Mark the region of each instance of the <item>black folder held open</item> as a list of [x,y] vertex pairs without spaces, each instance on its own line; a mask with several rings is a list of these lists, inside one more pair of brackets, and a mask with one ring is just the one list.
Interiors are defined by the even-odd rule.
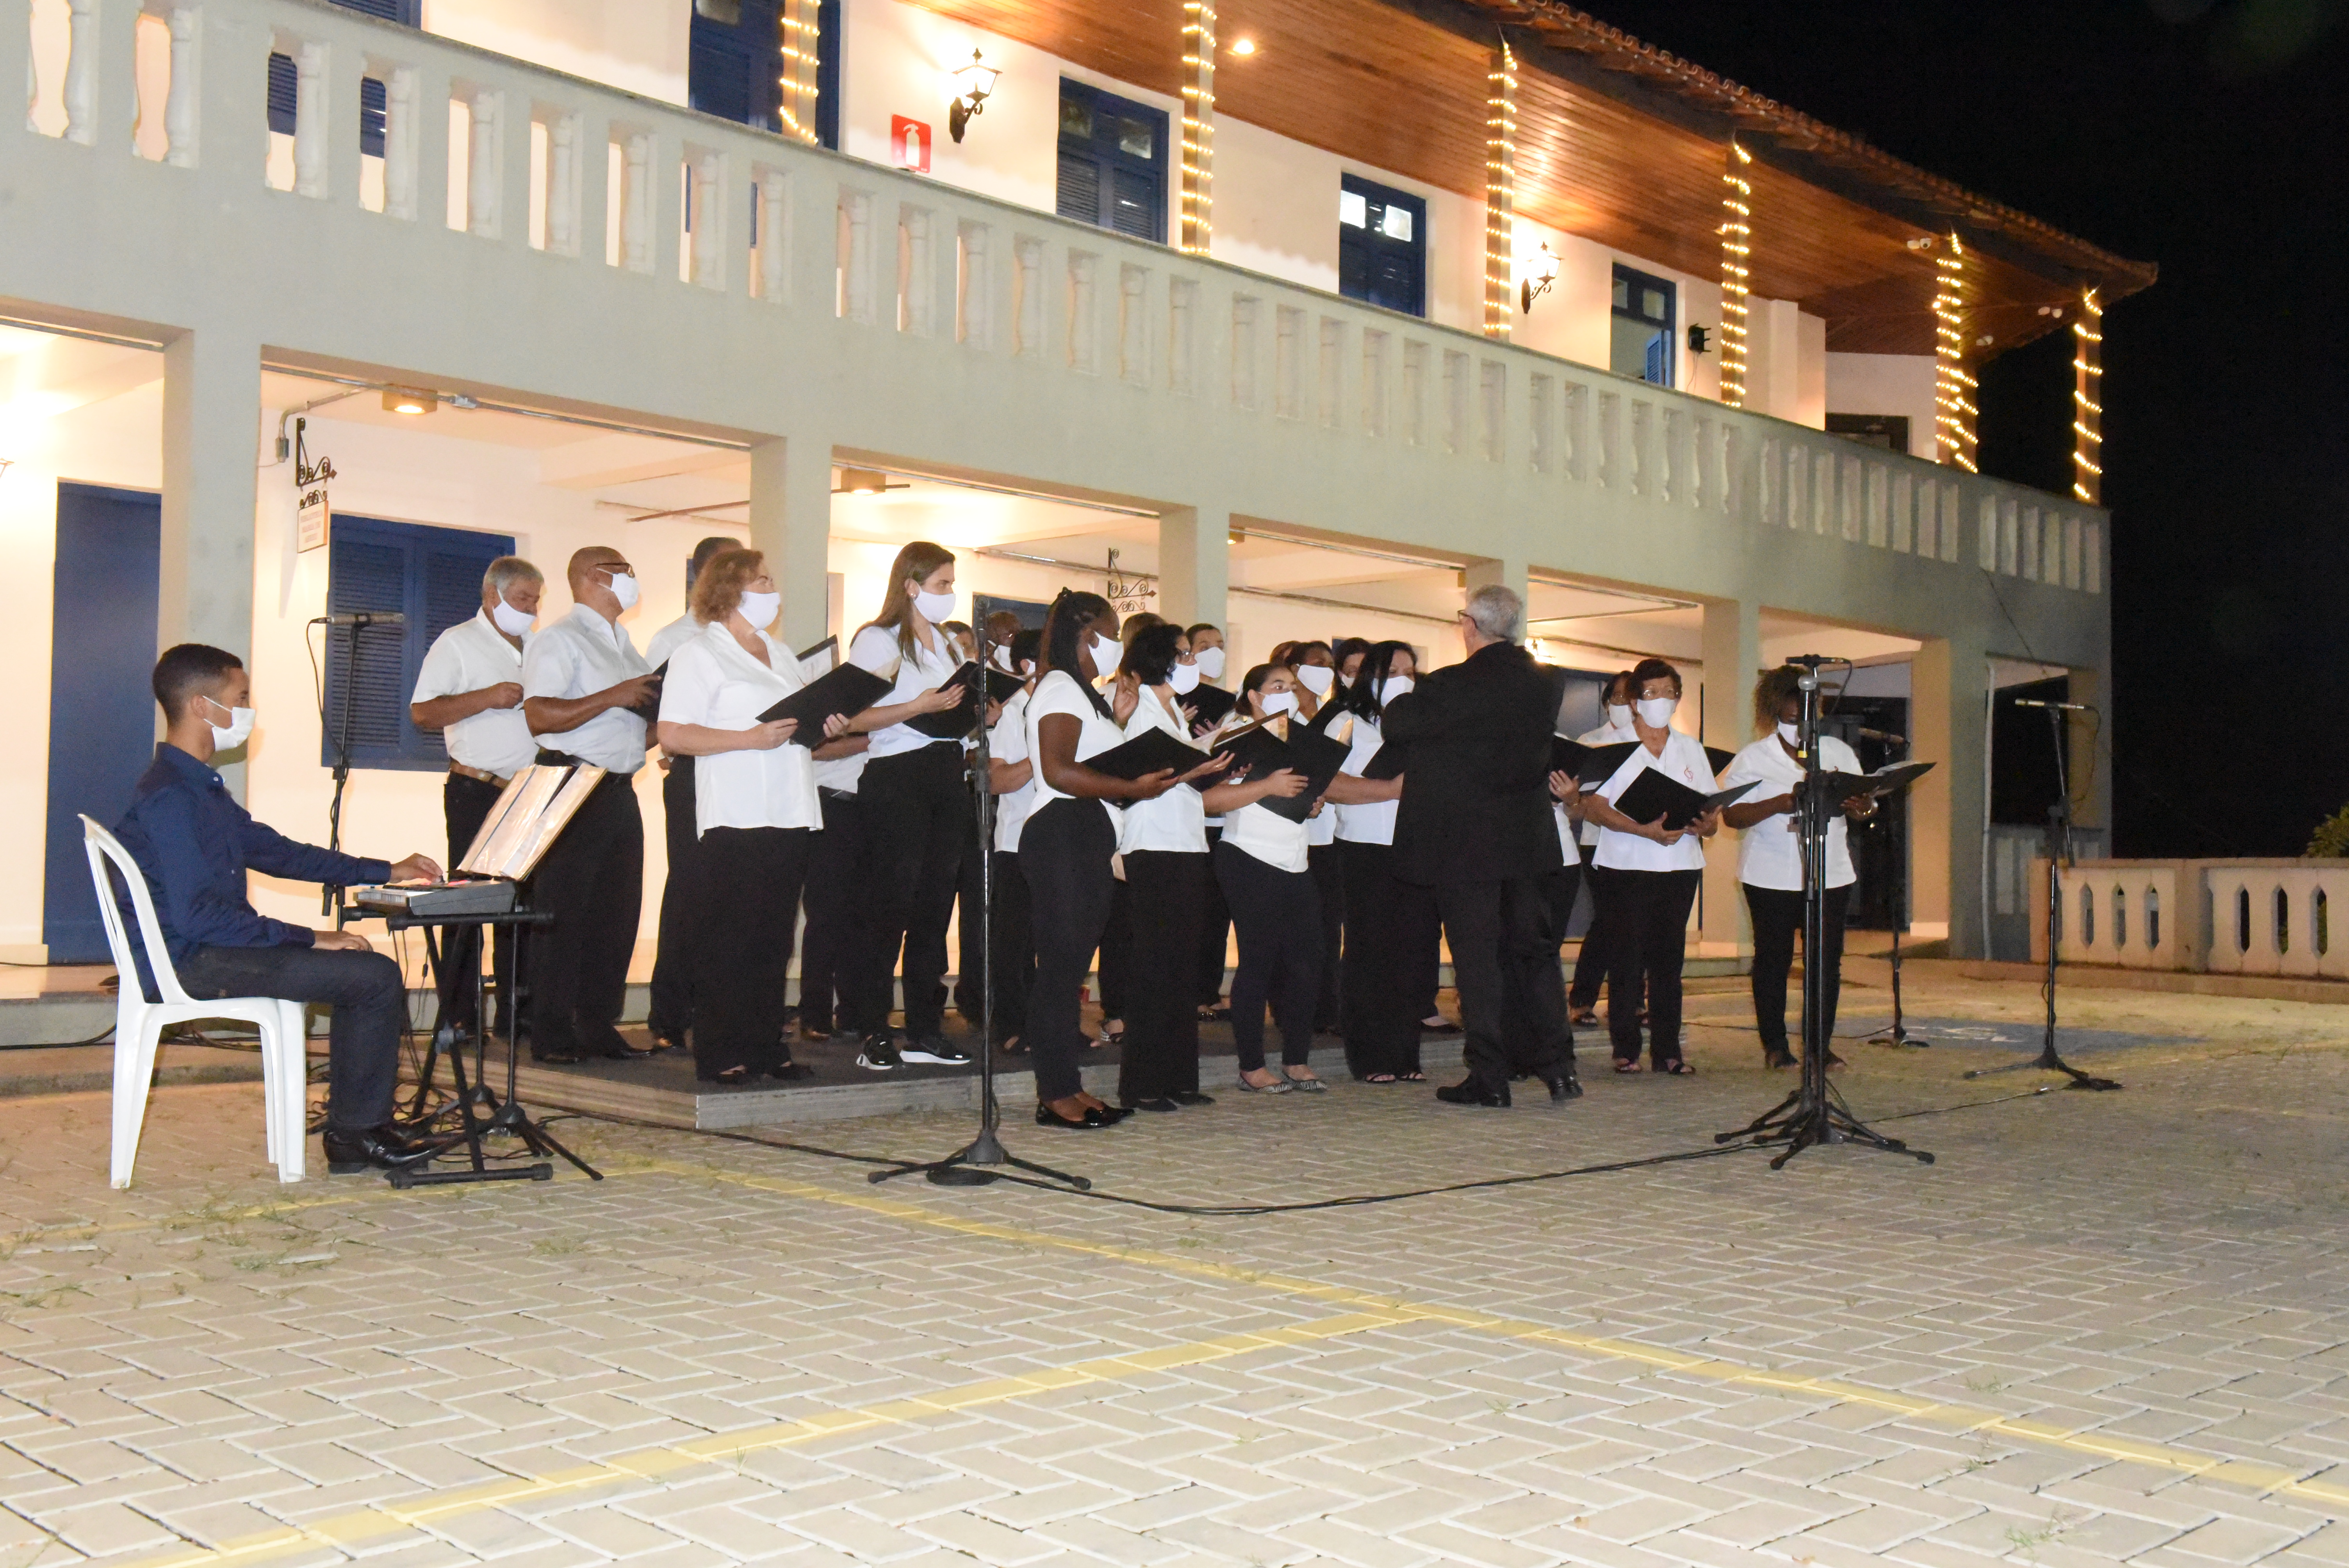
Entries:
[[1880,797],[1903,789],[1933,768],[1932,761],[1912,761],[1889,765],[1868,774],[1835,772],[1818,775],[1816,782],[1829,801],[1837,803],[1854,797]]
[[892,690],[894,683],[850,663],[830,671],[760,714],[762,723],[792,717],[799,722],[791,742],[812,748],[824,743],[823,727],[833,715],[853,717],[876,703]]
[[1758,779],[1711,794],[1691,788],[1652,768],[1644,769],[1613,802],[1615,809],[1636,822],[1650,823],[1661,816],[1667,830],[1685,828],[1699,816],[1714,808],[1732,803],[1759,786]]
[[968,695],[957,706],[936,712],[921,715],[905,721],[907,727],[935,738],[959,738],[970,733],[983,717],[981,666],[975,661],[966,661],[936,690],[945,692],[959,688]]
[[1132,780],[1168,769],[1184,775],[1207,759],[1207,754],[1163,729],[1153,727],[1103,752],[1083,759],[1084,766],[1119,779]]
[[1234,710],[1237,700],[1235,694],[1216,686],[1202,685],[1177,698],[1178,705],[1192,710],[1196,726],[1218,726]]
[[1267,797],[1257,803],[1288,820],[1302,822],[1341,769],[1351,748],[1284,717],[1213,739],[1210,743],[1216,752],[1231,752],[1236,768],[1224,782],[1255,781],[1286,768],[1305,775],[1307,788],[1295,797]]

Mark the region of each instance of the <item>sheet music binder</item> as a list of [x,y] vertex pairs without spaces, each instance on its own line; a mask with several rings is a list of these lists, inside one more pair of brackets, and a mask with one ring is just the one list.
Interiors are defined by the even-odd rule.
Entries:
[[907,727],[935,738],[957,739],[970,733],[983,711],[981,667],[976,661],[966,661],[936,689],[940,693],[959,687],[969,695],[962,703],[941,711],[921,715],[905,721]]
[[763,723],[792,717],[799,723],[790,743],[813,748],[823,744],[824,725],[833,714],[852,717],[875,704],[891,690],[895,683],[853,664],[843,664],[776,703],[759,716]]
[[1661,816],[1667,829],[1685,828],[1706,810],[1733,802],[1759,786],[1756,779],[1717,793],[1706,793],[1689,787],[1654,769],[1647,768],[1615,799],[1614,808],[1636,822],[1650,823]]
[[1305,774],[1306,789],[1295,797],[1266,797],[1256,803],[1289,820],[1302,822],[1341,769],[1351,748],[1283,716],[1216,738],[1209,743],[1216,753],[1231,752],[1237,766],[1223,782],[1252,782],[1285,768]]
[[1906,788],[1936,766],[1932,761],[1910,761],[1888,765],[1866,775],[1837,772],[1819,775],[1816,783],[1825,791],[1826,799],[1837,803],[1855,796],[1881,797]]
[[1154,727],[1082,762],[1084,766],[1119,779],[1132,780],[1154,772],[1171,769],[1178,775],[1188,772],[1208,759],[1209,754],[1160,728]]
[[1177,698],[1178,704],[1192,710],[1197,725],[1220,726],[1236,708],[1237,702],[1237,695],[1221,688],[1203,684]]
[[455,869],[474,876],[520,881],[529,876],[586,797],[605,776],[605,769],[585,764],[575,766],[533,765],[517,772],[492,807],[477,836]]

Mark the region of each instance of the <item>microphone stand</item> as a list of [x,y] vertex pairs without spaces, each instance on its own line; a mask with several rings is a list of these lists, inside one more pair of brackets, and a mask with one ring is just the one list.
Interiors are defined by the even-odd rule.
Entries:
[[2043,987],[2045,1007],[2042,1052],[2034,1060],[1967,1071],[1961,1077],[1970,1079],[2016,1070],[2042,1070],[2064,1074],[2070,1080],[2066,1088],[2099,1091],[2116,1090],[2124,1087],[2116,1080],[2088,1074],[2072,1067],[2062,1058],[2056,1047],[2058,951],[2061,912],[2060,872],[2073,863],[2071,800],[2068,783],[2065,717],[2071,705],[2044,704],[2050,721],[2058,788],[2054,802],[2048,808],[2047,849],[2049,861],[2046,937],[2046,966]]
[[[356,623],[345,628],[348,649],[340,711],[335,731],[335,765],[332,772],[333,789],[329,810],[328,850],[339,851],[341,813],[351,767],[350,738],[359,655],[359,624]],[[322,886],[322,915],[336,913],[344,889],[338,883]],[[331,617],[321,617],[316,624],[325,624],[329,640],[335,629]]]
[[[1898,873],[1896,877],[1889,963],[1893,1017],[1889,1027],[1872,1036],[1869,1043],[1895,1047],[1930,1047],[1930,1041],[1910,1034],[1905,1029],[1901,982],[1902,962],[1900,940],[1910,913],[1911,879],[1904,804],[1904,832],[1899,847]],[[1899,742],[1904,756],[1910,748],[1905,739]]]
[[993,836],[996,805],[991,786],[991,751],[984,717],[986,698],[983,672],[973,690],[975,745],[971,756],[981,868],[981,988],[980,1116],[978,1135],[969,1143],[939,1160],[874,1171],[867,1177],[873,1185],[917,1171],[936,1186],[980,1187],[999,1181],[1007,1166],[1089,1191],[1091,1181],[1010,1155],[999,1140],[1000,1108],[995,1087],[992,950]]
[[1818,738],[1818,666],[1841,662],[1820,655],[1802,655],[1786,662],[1805,667],[1800,684],[1799,758],[1806,776],[1796,790],[1796,822],[1801,841],[1804,875],[1803,1047],[1798,1087],[1776,1106],[1744,1128],[1714,1136],[1717,1145],[1748,1139],[1754,1147],[1785,1145],[1770,1167],[1778,1171],[1805,1149],[1822,1144],[1849,1143],[1909,1156],[1929,1165],[1936,1157],[1872,1130],[1856,1117],[1828,1078],[1827,1062],[1831,1044],[1825,1004],[1831,975],[1823,957],[1826,945],[1824,899],[1828,826],[1840,803],[1826,799],[1819,785],[1824,772]]

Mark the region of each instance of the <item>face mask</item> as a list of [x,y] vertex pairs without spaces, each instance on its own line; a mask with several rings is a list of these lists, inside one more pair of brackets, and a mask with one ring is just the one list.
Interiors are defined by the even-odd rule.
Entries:
[[233,749],[243,744],[253,732],[255,721],[255,710],[248,706],[225,710],[219,703],[207,698],[212,709],[230,712],[233,722],[226,727],[207,722],[213,737],[216,750]]
[[1265,717],[1268,718],[1277,715],[1295,713],[1297,707],[1295,693],[1284,691],[1268,696],[1260,695],[1259,699]]
[[1381,685],[1380,699],[1382,706],[1393,702],[1398,696],[1413,689],[1415,683],[1412,676],[1394,676],[1387,677]]
[[1354,686],[1356,677],[1340,673],[1338,677],[1338,684],[1342,687],[1350,689]]
[[1091,641],[1091,648],[1096,670],[1102,676],[1115,673],[1122,653],[1121,644],[1094,633]]
[[1619,729],[1629,727],[1632,717],[1631,708],[1628,705],[1608,704],[1606,709],[1609,723]]
[[1334,671],[1327,667],[1306,665],[1299,668],[1296,673],[1301,684],[1318,697],[1326,696],[1334,686]]
[[935,625],[951,617],[955,605],[955,597],[952,593],[935,593],[925,591],[916,593],[913,597],[913,605],[925,620]]
[[1789,748],[1799,744],[1799,733],[1797,725],[1793,723],[1780,722],[1776,727],[1776,734]]
[[637,580],[632,573],[609,573],[611,590],[623,612],[632,608],[638,603],[639,586]]
[[1200,672],[1196,665],[1176,663],[1170,671],[1168,684],[1177,695],[1186,694],[1195,689],[1199,683]]
[[1636,706],[1640,719],[1652,728],[1665,728],[1677,707],[1678,699],[1670,697],[1641,698]]
[[1196,667],[1202,679],[1211,682],[1219,679],[1224,671],[1226,658],[1225,650],[1219,646],[1198,651],[1195,655]]
[[535,616],[518,610],[501,598],[492,608],[492,622],[500,631],[510,636],[521,637],[534,625]]
[[761,593],[746,591],[741,594],[739,609],[745,620],[755,629],[764,629],[773,623],[780,610],[781,598],[779,593]]

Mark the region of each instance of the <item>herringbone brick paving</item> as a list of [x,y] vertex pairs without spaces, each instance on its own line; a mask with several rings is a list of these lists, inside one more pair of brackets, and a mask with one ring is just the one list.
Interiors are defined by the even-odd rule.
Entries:
[[[1852,1150],[1822,1150],[1774,1175],[1751,1153],[1385,1204],[1249,1218],[1179,1216],[1018,1188],[868,1187],[859,1167],[740,1143],[571,1120],[563,1128],[613,1179],[396,1193],[371,1180],[276,1187],[260,1169],[258,1090],[243,1084],[159,1092],[133,1191],[107,1190],[103,1096],[0,1103],[0,1568],[78,1563],[465,1564],[951,1563],[1545,1564],[2349,1563],[2349,1342],[2340,1284],[2349,1233],[2349,1018],[2318,1006],[2076,991],[2068,1012],[2138,1044],[2097,1049],[2121,1095],[2045,1094],[1884,1124],[1941,1157],[1931,1169]],[[1699,1003],[1692,1080],[1614,1078],[1586,1045],[1591,1095],[1563,1111],[1454,1112],[1417,1091],[1341,1085],[1327,1096],[1226,1103],[1080,1139],[1008,1125],[1016,1150],[1082,1169],[1105,1191],[1204,1204],[1302,1200],[1495,1177],[1703,1147],[1780,1094],[1725,995]],[[2020,1094],[2027,1075],[1962,1083],[1962,1069],[2007,1058],[1977,1044],[1898,1054],[1848,1044],[1847,1093],[1878,1117]],[[963,1130],[944,1117],[826,1126],[829,1146],[895,1156],[942,1152]],[[2026,986],[1919,986],[1920,1013],[2014,1022],[2036,1005]]]

